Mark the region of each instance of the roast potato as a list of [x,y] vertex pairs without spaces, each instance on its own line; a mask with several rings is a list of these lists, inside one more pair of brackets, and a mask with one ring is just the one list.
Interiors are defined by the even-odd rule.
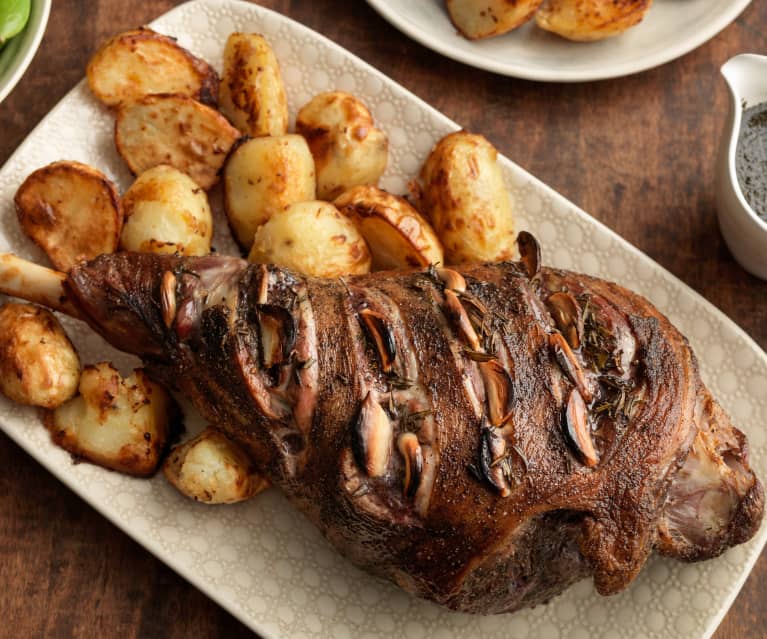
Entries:
[[337,210],[332,204],[318,201],[296,203],[287,209],[276,213],[256,232],[248,260],[257,263],[271,263],[292,269],[303,274],[319,277],[335,277],[346,274],[360,274],[370,272],[371,258],[367,245],[352,221]]
[[0,307],[0,391],[15,402],[47,408],[55,408],[69,399],[76,393],[80,376],[80,361],[75,349],[55,316],[49,310],[31,304],[7,303]]
[[79,395],[45,415],[45,422],[55,443],[76,456],[113,470],[137,476],[149,476],[156,471],[173,428],[179,418],[178,408],[173,398],[159,385],[148,379],[143,369],[136,369],[125,380],[110,363],[103,362],[83,368],[79,386]]
[[305,139],[297,134],[280,136],[253,138],[240,145],[232,152],[225,166],[224,175],[225,210],[236,239],[244,249],[250,249],[256,229],[278,212],[297,202],[314,200],[316,187],[314,161]]
[[171,484],[186,496],[198,501],[210,504],[221,504],[234,503],[251,498],[269,486],[269,482],[257,473],[250,458],[242,448],[216,429],[209,427],[196,437],[172,449],[163,466],[163,472]]
[[101,254],[115,252],[123,222],[123,216],[118,193],[114,185],[103,173],[92,167],[73,161],[61,161],[53,163],[35,171],[28,176],[15,194],[15,207],[22,230],[43,249],[54,266],[60,270],[67,271],[79,261],[93,258]]
[[252,136],[286,134],[288,127],[288,110],[286,96],[278,62],[275,55],[267,41],[259,34],[232,33],[227,40],[224,51],[224,69],[219,91],[219,105],[222,112],[239,130]]
[[618,35],[640,22],[652,4],[652,0],[622,0],[618,2],[611,0],[545,0],[536,15],[536,22],[539,27],[573,41],[593,41],[600,40]]
[[513,221],[510,196],[504,184],[500,168],[497,162],[497,151],[485,137],[461,131],[448,135],[437,143],[421,170],[420,210],[432,224],[442,243],[447,263],[498,261],[511,258],[514,251]]
[[446,5],[450,18],[454,25],[464,37],[474,40],[500,35],[515,29],[529,20],[540,6],[542,0],[446,0]]
[[391,270],[421,267],[444,262],[442,246],[434,231],[426,220],[403,198],[393,195],[374,186],[362,185],[353,188],[339,196],[334,203],[339,210],[354,221],[367,243],[372,257],[372,270]]
[[122,205],[125,219],[120,240],[121,248],[132,251],[156,253],[177,253],[185,255],[207,255],[210,251],[213,228],[211,211],[205,191],[188,176],[174,168],[166,165],[158,165],[141,174],[123,196]]
[[295,130],[306,138],[315,161],[317,180],[317,196],[321,199],[330,201],[351,187],[363,184],[376,184],[386,168],[388,160],[388,140],[384,132],[375,127],[371,113],[363,103],[354,96],[339,91],[319,94],[298,112]]
[[115,129],[116,148],[136,176],[159,164],[171,165],[192,178],[198,185],[207,190],[217,182],[219,172],[232,146],[240,137],[240,133],[217,111],[189,97],[163,94],[146,96],[135,102],[123,105],[119,108]]
[[218,88],[218,76],[211,66],[178,45],[174,39],[144,27],[119,34],[106,41],[89,61],[86,73],[90,89],[98,99],[108,106],[115,106],[139,99],[149,94],[172,93],[187,96],[208,104],[215,105]]

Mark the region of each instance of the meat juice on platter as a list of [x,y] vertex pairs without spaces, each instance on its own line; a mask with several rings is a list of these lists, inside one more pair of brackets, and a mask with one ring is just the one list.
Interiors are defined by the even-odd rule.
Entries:
[[744,196],[750,206],[762,220],[767,221],[767,101],[744,109],[736,154],[736,170],[738,181]]

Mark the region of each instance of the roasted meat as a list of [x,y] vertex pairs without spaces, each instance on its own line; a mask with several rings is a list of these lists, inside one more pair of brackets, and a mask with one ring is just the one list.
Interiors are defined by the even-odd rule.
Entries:
[[107,255],[75,268],[67,278],[68,295],[92,327],[118,348],[141,356],[155,376],[190,397],[203,416],[246,445],[261,471],[353,562],[393,581],[406,590],[457,610],[495,614],[542,603],[577,580],[592,576],[599,592],[608,596],[627,587],[653,550],[684,561],[708,558],[752,537],[761,522],[764,498],[761,485],[749,467],[747,442],[701,383],[695,358],[686,340],[647,300],[614,284],[591,277],[541,267],[537,242],[521,233],[522,261],[321,280],[228,257],[188,258],[131,254]]

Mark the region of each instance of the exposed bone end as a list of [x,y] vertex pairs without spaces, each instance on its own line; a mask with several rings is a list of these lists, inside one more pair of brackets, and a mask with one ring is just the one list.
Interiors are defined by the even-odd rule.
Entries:
[[12,296],[45,306],[49,308],[82,320],[82,314],[74,303],[69,299],[64,288],[65,274],[36,264],[9,253],[0,254],[0,292]]
[[742,432],[735,428],[729,417],[713,399],[708,391],[704,390],[697,396],[695,419],[698,431],[683,465],[673,478],[664,510],[658,524],[658,539],[656,547],[661,554],[687,561],[699,561],[717,556],[733,545],[746,542],[757,532],[762,520],[765,502],[763,489],[749,464],[748,442]]

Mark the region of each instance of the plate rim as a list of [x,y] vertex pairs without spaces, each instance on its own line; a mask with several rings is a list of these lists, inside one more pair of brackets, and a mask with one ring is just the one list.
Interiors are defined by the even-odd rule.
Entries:
[[[49,458],[39,453],[33,446],[33,442],[26,440],[0,421],[0,430],[53,476],[105,518],[158,559],[249,628],[266,639],[286,639],[281,635],[274,634],[267,626],[268,619],[249,614],[232,600],[228,599],[172,554],[165,551],[153,537],[133,528],[99,501],[93,500],[84,487],[77,484],[71,475],[60,473]],[[767,364],[767,352],[736,322],[698,292],[623,237],[505,155],[498,153],[502,163],[522,171],[527,179],[560,203],[575,209],[630,253],[650,261],[660,275],[693,296],[712,317],[724,324]],[[227,4],[240,5],[290,22],[293,27],[310,33],[326,45],[350,57],[357,65],[400,90],[411,100],[438,117],[455,130],[462,128],[456,122],[372,65],[317,31],[280,12],[243,0],[188,0],[157,16],[149,24],[150,28],[161,20],[166,19],[192,5],[216,5]],[[743,564],[743,568],[715,615],[711,618],[700,639],[710,639],[729,610],[767,544],[767,518],[753,539],[755,551]],[[4,172],[33,141],[33,137],[47,122],[50,116],[66,107],[66,102],[86,84],[84,76],[43,116],[0,168],[0,173]]]
[[531,69],[527,66],[513,63],[504,63],[489,59],[480,54],[463,51],[436,36],[418,29],[410,23],[397,11],[391,8],[386,0],[365,0],[375,11],[395,28],[420,44],[455,61],[483,70],[506,76],[533,81],[571,83],[596,81],[624,77],[655,68],[681,57],[703,45],[735,21],[754,0],[737,0],[729,5],[722,13],[718,19],[712,21],[688,40],[648,57],[641,57],[612,71],[605,72],[548,70]]

